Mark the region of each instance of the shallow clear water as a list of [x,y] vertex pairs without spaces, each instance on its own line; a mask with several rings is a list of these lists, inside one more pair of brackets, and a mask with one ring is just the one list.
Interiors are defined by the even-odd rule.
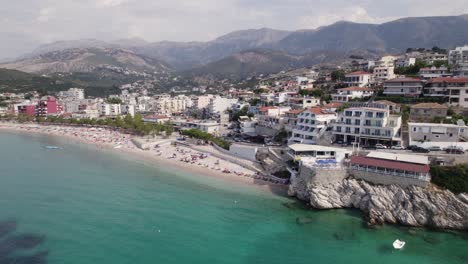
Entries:
[[[23,263],[169,263],[393,263],[468,263],[468,235],[464,233],[447,233],[387,226],[376,229],[364,228],[360,212],[348,210],[314,211],[304,209],[301,203],[247,186],[183,172],[166,166],[149,166],[126,157],[56,138],[1,133],[0,138],[0,250],[0,263],[10,263],[15,257]],[[402,251],[394,251],[390,245],[397,237],[408,242]],[[46,150],[47,145],[62,145],[62,150]]]

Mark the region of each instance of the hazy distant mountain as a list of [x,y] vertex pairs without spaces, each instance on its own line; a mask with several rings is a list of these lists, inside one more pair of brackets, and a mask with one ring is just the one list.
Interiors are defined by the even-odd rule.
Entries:
[[265,49],[255,49],[234,54],[230,56],[215,62],[180,73],[185,76],[203,76],[222,79],[241,79],[256,76],[260,74],[265,74],[276,73],[285,70],[306,67],[321,63],[327,60],[331,60],[341,57],[337,54],[331,54],[315,53],[302,56],[293,56],[281,51],[277,51]]
[[[60,57],[44,62],[36,56],[45,53],[78,48],[83,49],[97,48],[102,49],[124,49],[134,51],[130,56],[134,58],[138,57],[149,65],[167,67],[163,62],[167,62],[174,70],[185,71],[195,68],[194,72],[203,72],[207,69],[227,73],[221,75],[245,76],[246,72],[250,70],[256,72],[268,72],[279,68],[284,69],[296,64],[295,60],[300,57],[299,62],[303,61],[302,57],[311,58],[331,59],[338,54],[344,55],[355,54],[369,54],[376,55],[401,52],[408,48],[429,48],[436,46],[443,48],[450,48],[461,45],[468,44],[468,15],[460,16],[405,18],[381,24],[365,24],[346,22],[339,22],[312,30],[303,30],[291,32],[264,28],[238,31],[228,34],[207,42],[173,42],[167,41],[152,43],[139,39],[127,39],[110,42],[94,40],[63,41],[41,46],[30,55],[23,58],[27,63],[15,62],[13,67],[27,71],[50,70],[57,66],[57,70],[68,69],[70,62],[60,62]],[[252,50],[263,50],[262,55],[256,54],[251,61],[244,63],[237,59],[240,54],[251,54]],[[73,61],[72,66],[79,69],[81,64]],[[264,61],[271,61],[274,65],[270,66]],[[239,71],[238,75],[233,73],[235,69]],[[149,57],[156,61],[151,63]],[[317,59],[309,59],[311,63]],[[125,64],[120,60],[119,65]],[[261,60],[256,63],[254,59]],[[215,68],[214,66],[227,68]]]
[[0,64],[0,68],[14,69],[30,73],[46,73],[46,74],[58,72],[91,72],[96,68],[104,65],[120,67],[140,71],[144,70],[149,71],[153,71],[170,70],[170,66],[159,60],[136,54],[130,51],[119,49],[97,47],[95,48],[76,48],[54,51],[49,52],[12,62]]
[[160,58],[169,63],[176,69],[188,69],[224,58],[232,54],[246,50],[262,47],[268,47],[287,36],[290,32],[265,28],[261,29],[252,29],[233,32],[208,42],[171,42],[167,41],[154,43],[147,46],[133,49],[135,52],[156,58]]
[[445,17],[430,17],[406,18],[378,25],[370,24],[363,24],[347,22],[339,22],[329,26],[323,27],[317,30],[293,32],[286,37],[275,44],[273,48],[289,52],[295,54],[303,54],[322,50],[331,51],[347,52],[355,50],[367,50],[373,52],[400,52],[410,47],[422,47],[429,48],[435,46],[447,48],[463,45],[468,43],[468,16]]

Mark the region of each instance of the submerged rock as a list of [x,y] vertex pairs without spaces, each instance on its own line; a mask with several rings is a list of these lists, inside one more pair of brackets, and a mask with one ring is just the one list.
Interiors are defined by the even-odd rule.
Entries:
[[313,223],[315,221],[312,218],[308,217],[297,217],[296,219],[296,223],[299,225],[304,225]]
[[308,201],[312,207],[319,209],[350,208],[358,208],[366,214],[367,221],[369,225],[375,225],[385,223],[399,224],[409,226],[425,226],[446,229],[468,229],[468,200],[466,194],[455,195],[449,191],[431,190],[419,187],[413,186],[405,188],[393,185],[388,186],[376,185],[372,185],[366,182],[353,179],[346,179],[340,182],[324,184],[310,184],[297,177],[291,184],[288,191],[289,195],[294,196],[301,200]]

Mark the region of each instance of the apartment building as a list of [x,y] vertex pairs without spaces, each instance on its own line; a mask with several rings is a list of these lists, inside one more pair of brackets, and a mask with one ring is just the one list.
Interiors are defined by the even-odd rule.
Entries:
[[356,72],[352,72],[345,75],[345,80],[344,82],[346,86],[351,87],[365,87],[369,86],[372,82],[372,77],[374,76],[370,73],[362,71],[358,71]]
[[392,79],[394,79],[396,76],[394,72],[394,66],[387,66],[384,64],[385,65],[380,65],[375,67],[373,72],[373,76],[374,82],[378,82],[377,83],[386,81]]
[[317,144],[317,139],[325,133],[328,127],[332,125],[336,121],[337,117],[336,113],[327,111],[324,109],[318,107],[314,107],[303,111],[297,116],[297,122],[296,126],[292,131],[292,135],[289,140],[290,143],[313,144]]
[[468,108],[468,78],[456,77],[445,77],[441,78],[436,78],[429,80],[424,90],[424,96],[441,97],[447,97],[448,101],[451,106],[459,106],[464,108]]
[[229,98],[218,96],[214,96],[216,97],[211,98],[208,107],[209,112],[212,114],[218,114],[232,108],[232,106],[238,103],[238,99],[236,98]]
[[462,122],[459,124],[451,124],[429,123],[410,123],[408,124],[409,128],[409,132],[410,144],[415,144],[412,142],[429,142],[434,145],[435,142],[448,142],[453,143],[462,141],[466,142],[468,139],[468,127]]
[[257,117],[258,122],[256,127],[256,131],[258,135],[267,136],[273,136],[283,129],[287,120],[285,117],[286,113],[292,109],[289,107],[278,107],[270,106],[268,107],[259,107]]
[[462,47],[458,47],[453,50],[450,50],[448,59],[450,64],[452,65],[452,69],[454,73],[454,75],[468,77],[468,45],[466,45]]
[[428,79],[453,76],[452,75],[449,71],[448,68],[443,66],[438,68],[434,66],[433,66],[429,68],[421,68],[418,75],[422,78],[427,80]]
[[402,120],[400,115],[392,114],[387,105],[375,103],[370,103],[368,104],[361,104],[355,107],[352,106],[339,113],[336,124],[334,125],[333,132],[336,141],[341,141],[347,143],[351,143],[355,142],[365,145],[374,145],[378,143],[389,145],[396,145],[401,144],[401,128]]
[[397,78],[389,80],[384,82],[384,89],[383,93],[388,96],[395,95],[416,97],[421,95],[423,91],[423,87],[424,85],[422,79],[412,78]]
[[318,106],[321,104],[320,98],[305,96],[303,97],[292,97],[288,99],[288,105],[292,107],[294,109],[303,109]]
[[331,95],[332,99],[332,102],[343,103],[351,101],[354,99],[359,99],[369,97],[371,97],[374,93],[375,92],[370,89],[365,87],[350,87],[346,88],[343,88],[339,89],[338,88],[336,93]]
[[119,104],[113,104],[103,103],[101,104],[100,104],[98,109],[101,116],[116,116],[121,115],[121,105]]
[[420,121],[425,120],[432,120],[435,118],[445,118],[447,115],[448,107],[437,103],[419,103],[421,104],[412,105],[410,108],[410,120],[416,120]]

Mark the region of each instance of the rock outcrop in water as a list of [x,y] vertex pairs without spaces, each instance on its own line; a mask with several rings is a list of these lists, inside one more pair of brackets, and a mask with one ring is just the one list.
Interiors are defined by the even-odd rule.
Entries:
[[302,200],[309,202],[312,207],[319,209],[348,208],[358,208],[366,214],[369,225],[381,224],[385,222],[413,226],[425,226],[446,229],[468,229],[468,195],[464,194],[455,195],[449,191],[433,190],[413,186],[405,188],[393,185],[389,186],[380,186],[372,185],[366,182],[353,179],[346,179],[337,183],[321,184],[310,184],[298,178],[292,182],[289,188],[289,195],[294,196]]

